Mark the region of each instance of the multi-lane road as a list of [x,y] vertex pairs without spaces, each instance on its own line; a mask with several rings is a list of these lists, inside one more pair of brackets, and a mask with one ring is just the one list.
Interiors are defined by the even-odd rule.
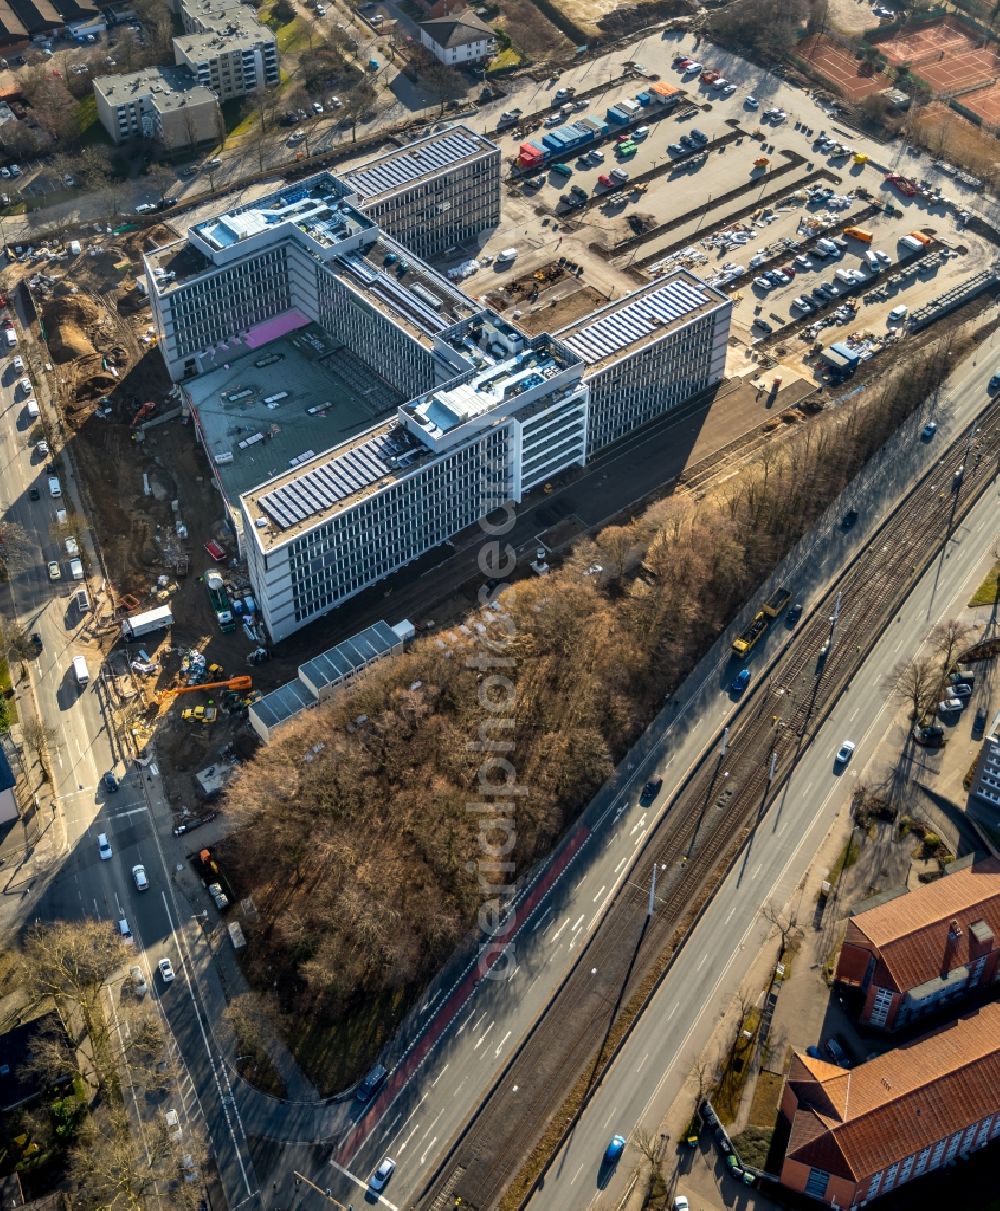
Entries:
[[[28,394],[18,384],[23,372],[7,357],[0,372],[0,514],[23,528],[37,553],[11,580],[1,613],[42,638],[42,652],[32,663],[31,690],[39,715],[55,737],[50,747],[54,817],[45,834],[45,864],[36,856],[31,880],[22,876],[25,898],[4,900],[8,913],[16,906],[17,921],[101,919],[113,930],[125,918],[135,940],[136,962],[144,967],[150,996],[158,998],[180,1049],[186,1076],[176,1100],[191,1132],[208,1128],[221,1182],[233,1208],[256,1193],[256,1181],[229,1084],[227,1067],[215,1040],[190,947],[199,927],[171,881],[172,868],[181,855],[171,837],[157,774],[133,766],[116,791],[108,793],[102,778],[112,768],[122,771],[121,753],[104,713],[100,650],[86,636],[87,617],[72,602],[77,583],[70,576],[65,549],[51,531],[58,507],[80,507],[71,469],[65,459],[58,469],[63,494],[58,500],[49,495],[46,462],[28,442],[31,425],[25,405]],[[174,983],[166,987],[155,973],[157,959],[169,956],[178,974]],[[80,690],[73,675],[72,660],[82,654],[88,661],[91,682]],[[141,893],[132,879],[132,866],[144,864],[151,886]],[[113,856],[102,860],[96,839],[102,831],[109,836]],[[62,579],[51,581],[46,566],[52,560],[62,563]],[[86,549],[85,526],[79,540]]]
[[[472,989],[460,985],[462,1004],[458,1012],[453,989],[443,989],[426,1008],[427,1030],[418,1066],[411,1052],[403,1058],[396,1080],[359,1127],[337,1142],[330,1181],[337,1198],[350,1199],[384,1153],[399,1162],[388,1198],[398,1206],[410,1206],[447,1145],[455,1138],[547,1002],[593,930],[651,829],[656,812],[727,720],[733,704],[720,690],[730,654],[725,636],[683,687],[677,709],[669,709],[653,728],[654,738],[645,757],[630,762],[617,782],[601,794],[538,880],[549,888],[544,896],[531,895],[516,942],[516,962],[504,981],[485,980]],[[931,444],[916,439],[925,416],[913,417],[880,461],[851,487],[849,500],[861,511],[860,525],[846,534],[837,527],[817,536],[800,552],[798,564],[781,575],[809,605],[830,577],[860,547],[913,478],[935,464],[942,445],[986,405],[985,381],[1000,344],[995,337],[957,367],[938,405],[939,433]],[[778,891],[808,853],[806,831],[830,820],[848,792],[851,779],[833,780],[828,758],[840,742],[841,711],[848,708],[848,723],[861,734],[868,710],[885,706],[876,651],[874,673],[858,678],[796,774],[812,802],[796,811],[783,806],[781,831],[759,840],[747,883],[718,901],[729,920],[724,936],[738,940],[758,915],[760,904]],[[711,987],[721,974],[742,971],[734,947],[718,955],[692,949],[694,974],[683,967],[690,987],[707,995],[699,1007],[718,997]],[[936,606],[970,557],[982,557],[991,542],[988,519],[962,528],[962,562],[952,556],[939,572]],[[621,1069],[621,1080],[643,1104],[664,1073],[651,1059]],[[638,788],[654,767],[666,779],[662,793],[652,810],[638,805]],[[619,1129],[627,1135],[639,1118],[624,1098]],[[670,1032],[674,1047],[697,1028],[700,1016]],[[567,1205],[580,1205],[580,1187],[566,1193]],[[573,1154],[581,1180],[589,1162]],[[783,642],[780,628],[768,642],[772,646]],[[556,1187],[546,1182],[546,1201]],[[582,1151],[596,1146],[591,1138]]]

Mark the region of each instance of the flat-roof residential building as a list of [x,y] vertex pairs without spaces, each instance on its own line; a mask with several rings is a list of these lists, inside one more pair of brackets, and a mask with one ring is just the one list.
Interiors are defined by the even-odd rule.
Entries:
[[557,333],[560,339],[584,360],[586,380],[590,389],[589,450],[594,452],[702,391],[722,381],[733,305],[727,298],[683,269],[617,300]]
[[173,39],[176,63],[189,67],[200,83],[213,90],[221,100],[243,96],[260,89],[275,87],[280,81],[278,46],[273,31],[257,19],[252,9],[238,0],[180,0],[180,15],[185,33]]
[[485,232],[497,226],[500,216],[500,150],[494,143],[463,125],[456,125],[382,155],[342,175],[346,186],[357,196],[360,207],[387,233],[422,258],[431,258],[467,242],[476,241]]
[[138,138],[155,140],[171,150],[218,139],[223,129],[218,97],[200,83],[185,67],[148,67],[129,74],[97,77],[93,81],[98,117],[115,144]]
[[421,43],[444,64],[449,65],[477,62],[493,57],[498,47],[498,41],[494,30],[468,8],[454,15],[435,18],[420,23],[420,33]]
[[791,1128],[781,1172],[782,1184],[835,1208],[855,1208],[939,1168],[952,1165],[1000,1136],[1000,1004],[992,1003],[940,1029],[849,1070],[794,1052],[780,1107]]
[[[171,377],[179,382],[224,500],[270,636],[276,642],[438,546],[501,505],[517,501],[568,468],[584,465],[589,453],[720,378],[731,305],[727,298],[684,271],[617,301],[591,329],[579,324],[563,336],[526,336],[517,325],[480,306],[379,227],[357,191],[401,178],[370,166],[342,178],[326,172],[197,223],[180,240],[145,254],[147,280],[159,345]],[[413,164],[421,187],[430,184],[427,140],[422,140]],[[447,155],[440,166],[446,197],[455,180]],[[589,414],[596,387],[604,419],[595,427]]]
[[1000,713],[994,719],[989,732],[984,739],[973,775],[970,790],[971,795],[982,800],[996,808],[1000,808]]
[[992,858],[978,862],[969,861],[942,878],[913,890],[859,906],[849,920],[836,971],[837,982],[859,989],[864,996],[860,1019],[867,1024],[888,1030],[897,1029],[928,1013],[997,982],[1000,956],[1000,862]]

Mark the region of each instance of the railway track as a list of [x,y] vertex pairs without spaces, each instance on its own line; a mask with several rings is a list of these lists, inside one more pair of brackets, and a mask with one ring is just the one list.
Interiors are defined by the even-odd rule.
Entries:
[[[997,473],[1000,450],[1000,403],[992,403],[912,489],[792,635],[732,722],[725,752],[708,751],[679,788],[633,865],[635,877],[628,880],[533,1028],[428,1181],[416,1205],[428,1211],[456,1206],[483,1211],[495,1207],[572,1090],[581,1109],[598,1084],[702,911],[814,734],[917,580]],[[654,863],[662,868],[655,914],[647,918],[648,874]],[[819,659],[839,600],[840,609],[827,657]],[[574,1120],[564,1110],[562,1126],[568,1130]],[[559,1150],[558,1142],[548,1151],[547,1164]]]

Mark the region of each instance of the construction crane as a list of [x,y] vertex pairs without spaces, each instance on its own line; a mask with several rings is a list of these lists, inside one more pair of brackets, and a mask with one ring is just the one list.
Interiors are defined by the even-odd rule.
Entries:
[[226,680],[189,685],[165,690],[159,694],[158,699],[162,704],[168,704],[176,696],[192,692],[219,689],[224,689],[236,691],[246,691],[252,689],[252,678],[248,675],[237,675]]

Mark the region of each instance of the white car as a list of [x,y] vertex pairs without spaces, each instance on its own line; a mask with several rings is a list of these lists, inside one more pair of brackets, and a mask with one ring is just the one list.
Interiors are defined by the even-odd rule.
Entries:
[[902,304],[893,308],[888,315],[888,320],[892,322],[898,322],[905,318],[908,312],[907,306]]
[[594,149],[589,153],[589,157],[592,162],[596,164],[600,164],[604,162],[604,154],[598,149]]
[[171,1140],[179,1143],[182,1137],[182,1131],[178,1112],[173,1108],[166,1111],[164,1115],[168,1134]]
[[24,366],[23,358],[19,355],[16,355],[13,360],[13,366],[16,371],[23,370]]
[[673,1207],[673,1211],[689,1211],[689,1201],[687,1197],[682,1195],[679,1195],[674,1198]]
[[129,972],[132,991],[138,998],[146,995],[148,988],[142,969],[137,965],[131,967]]
[[745,99],[744,104],[747,109],[756,110],[759,108],[759,100],[753,95],[748,95]]
[[61,569],[60,564],[56,561],[50,561],[47,565],[48,577],[52,582],[61,579]]
[[148,889],[149,884],[144,865],[137,864],[132,867],[132,874],[137,890],[144,891]]
[[162,979],[165,984],[172,982],[175,978],[175,973],[171,961],[167,958],[161,958],[157,964],[157,968]]
[[99,855],[102,860],[107,860],[111,859],[113,855],[111,846],[106,833],[100,833],[98,839]]
[[835,759],[835,763],[840,766],[844,766],[849,763],[856,749],[856,745],[854,741],[848,739],[844,741],[838,750]]
[[692,62],[683,69],[683,75],[688,76],[688,75],[699,74],[704,70],[702,65],[696,62]]
[[20,387],[23,392],[28,395],[32,395],[32,385],[29,377],[25,376],[20,379]]
[[146,214],[155,212],[157,208],[155,203],[142,203],[137,205],[134,212],[138,215]]
[[377,1191],[384,1189],[395,1170],[396,1162],[389,1157],[385,1157],[377,1168],[372,1174],[369,1180],[369,1185],[372,1190]]
[[324,106],[318,101],[312,102],[312,108],[314,112],[318,115],[323,114],[325,111]]

